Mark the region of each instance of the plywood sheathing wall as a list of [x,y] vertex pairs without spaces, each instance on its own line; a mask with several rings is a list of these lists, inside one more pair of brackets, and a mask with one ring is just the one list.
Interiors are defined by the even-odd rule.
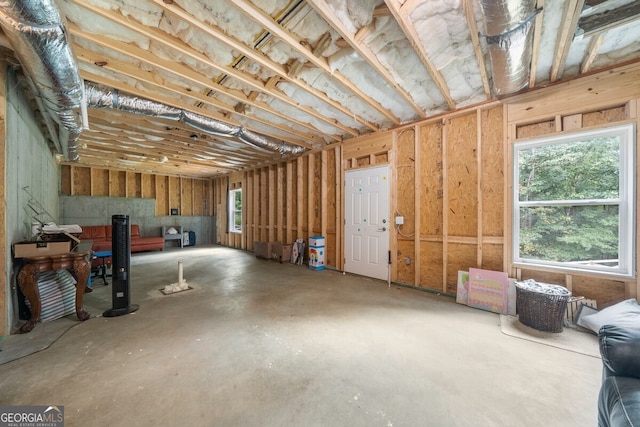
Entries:
[[155,198],[155,215],[160,216],[170,215],[171,208],[179,209],[179,214],[187,216],[203,216],[212,215],[211,204],[211,180],[160,175],[69,165],[61,165],[61,194],[68,195],[103,196],[141,198]]
[[396,281],[454,295],[457,289],[457,275],[459,270],[467,271],[470,266],[498,270],[503,270],[503,230],[502,226],[504,174],[502,106],[494,105],[435,121],[423,123],[396,132],[396,196],[395,214],[404,216],[404,224],[396,227],[397,251],[396,262]]

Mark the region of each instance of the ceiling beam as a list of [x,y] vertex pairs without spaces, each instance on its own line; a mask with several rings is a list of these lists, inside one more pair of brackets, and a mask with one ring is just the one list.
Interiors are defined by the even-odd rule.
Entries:
[[491,100],[491,92],[484,54],[481,48],[479,33],[475,17],[473,5],[470,0],[463,0],[463,7],[467,23],[468,23],[470,33],[473,47],[480,72],[486,98]]
[[598,35],[593,36],[586,50],[584,58],[580,66],[580,73],[583,74],[589,72],[594,61],[598,54],[600,48],[606,37],[607,33],[608,32],[604,31],[597,34]]
[[555,49],[555,53],[550,73],[550,82],[554,82],[562,78],[566,61],[578,23],[579,16],[584,5],[585,0],[570,0],[565,2],[559,35]]
[[544,13],[544,0],[537,0],[536,8],[540,12],[535,16],[532,48],[532,52],[529,76],[529,88],[534,88],[536,82],[537,66],[540,47],[540,43],[542,34],[542,29]]

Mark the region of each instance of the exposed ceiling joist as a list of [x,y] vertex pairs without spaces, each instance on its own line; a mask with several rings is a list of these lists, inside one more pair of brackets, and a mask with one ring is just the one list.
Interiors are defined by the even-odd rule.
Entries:
[[355,34],[350,33],[332,11],[327,3],[323,0],[310,0],[309,3],[319,15],[323,17],[358,54],[392,87],[396,90],[396,91],[414,110],[420,117],[426,117],[424,110],[416,104],[413,98],[406,90],[399,86],[390,72],[380,62],[373,52],[364,44],[359,44]]
[[[399,124],[399,119],[347,79],[339,72],[331,70],[326,60],[316,55],[310,50],[296,37],[284,28],[278,24],[269,16],[245,0],[229,0],[249,18],[260,24],[268,32],[285,41],[300,54],[304,56],[308,61],[330,75],[362,99],[370,106],[391,120],[394,124]],[[370,123],[356,116],[356,119],[367,126],[371,127]],[[343,112],[350,113],[341,109]],[[157,2],[162,0],[153,0]]]
[[555,82],[562,77],[565,67],[567,58],[571,45],[571,41],[576,31],[579,17],[584,5],[585,0],[569,0],[564,5],[562,23],[560,34],[557,41],[553,63],[550,75],[550,81]]
[[449,108],[453,110],[457,105],[450,95],[450,91],[443,76],[432,63],[429,59],[424,46],[420,41],[419,37],[409,19],[409,14],[415,6],[409,3],[405,3],[401,8],[395,1],[389,0],[384,0],[415,51],[428,71],[435,84],[447,103]]
[[[0,48],[18,75],[55,153],[66,139],[79,165],[182,176],[209,177],[281,162],[284,156],[333,143],[349,144],[351,138],[483,103],[491,96],[500,97],[640,59],[640,2],[633,0],[519,0],[520,10],[508,8],[512,1],[474,0],[450,1],[428,0],[266,0],[13,0],[0,5],[0,23]],[[64,136],[67,118],[78,119],[81,100],[55,105],[57,90],[50,84],[68,75],[78,75],[78,90],[84,81],[92,98],[87,112],[89,129],[74,125],[71,139]],[[57,54],[42,28],[56,15],[51,29],[71,37],[60,39],[63,49]],[[61,112],[63,120],[50,120]],[[55,100],[46,106],[41,99]]]

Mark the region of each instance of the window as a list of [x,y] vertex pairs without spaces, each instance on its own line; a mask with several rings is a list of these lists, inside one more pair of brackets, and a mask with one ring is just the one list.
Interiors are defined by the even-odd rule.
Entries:
[[236,233],[242,233],[242,189],[235,189],[229,191],[229,231]]
[[625,125],[526,141],[514,144],[513,263],[529,266],[544,266],[580,272],[595,272],[634,277],[635,220],[634,125]]

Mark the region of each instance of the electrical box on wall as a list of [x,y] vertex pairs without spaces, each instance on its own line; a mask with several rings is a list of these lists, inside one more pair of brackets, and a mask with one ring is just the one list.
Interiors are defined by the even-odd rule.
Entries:
[[396,216],[395,219],[395,223],[396,225],[400,225],[404,224],[404,217],[402,216]]

